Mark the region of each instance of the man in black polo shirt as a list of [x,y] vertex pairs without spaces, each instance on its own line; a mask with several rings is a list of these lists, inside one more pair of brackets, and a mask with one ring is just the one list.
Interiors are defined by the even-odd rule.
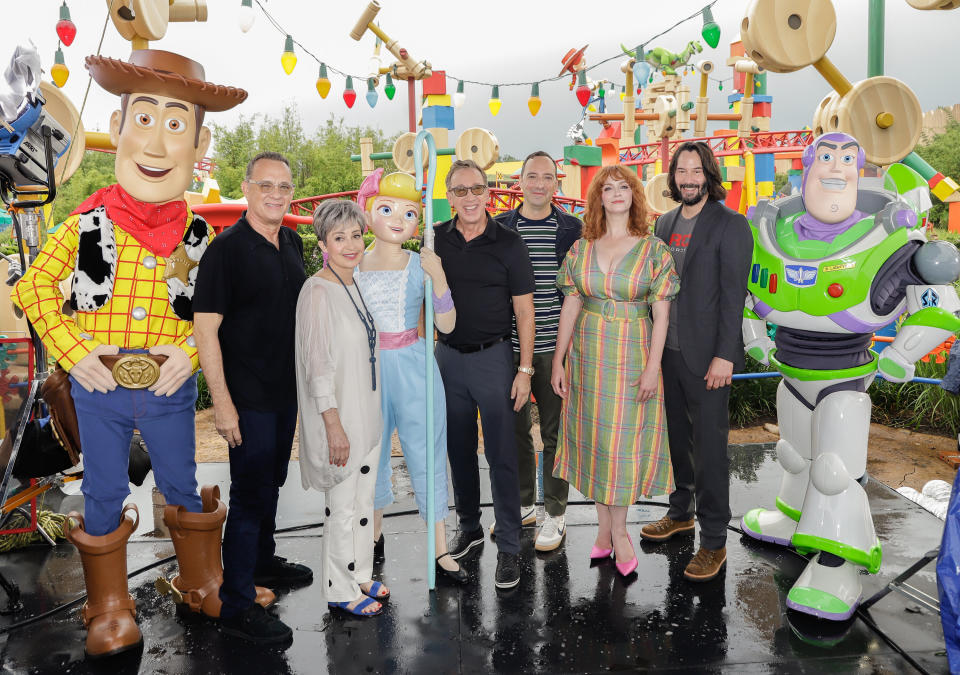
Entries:
[[[525,244],[518,234],[495,223],[485,210],[488,193],[485,173],[471,160],[456,160],[446,177],[447,197],[457,216],[435,227],[435,250],[441,259],[457,312],[456,328],[449,334],[440,334],[436,355],[446,394],[448,450],[460,531],[450,548],[451,557],[458,560],[485,541],[480,523],[477,413],[479,408],[484,440],[484,451],[489,467],[494,506],[496,541],[499,549],[495,583],[498,588],[512,588],[519,583],[520,504],[517,456],[514,433],[514,417],[529,398],[534,342],[533,270]],[[519,367],[515,369],[510,338],[514,314],[519,338]]]
[[199,268],[194,299],[196,337],[201,365],[212,398],[217,431],[229,444],[231,482],[228,515],[223,542],[224,580],[220,590],[222,630],[258,642],[281,642],[293,635],[291,629],[254,602],[255,584],[272,587],[313,581],[311,569],[275,556],[274,530],[279,489],[286,480],[297,416],[294,356],[296,303],[305,278],[302,241],[295,231],[281,225],[294,191],[288,162],[281,154],[265,152],[251,159],[242,187],[248,208],[237,222],[212,241]]

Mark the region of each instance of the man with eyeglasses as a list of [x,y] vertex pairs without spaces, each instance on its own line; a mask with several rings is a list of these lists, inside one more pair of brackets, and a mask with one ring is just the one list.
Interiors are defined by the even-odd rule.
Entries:
[[[446,178],[447,197],[457,216],[435,227],[435,252],[440,256],[457,312],[456,327],[448,334],[440,333],[436,356],[444,383],[447,413],[448,451],[460,532],[450,547],[450,555],[458,561],[485,542],[481,525],[477,414],[478,410],[483,431],[485,457],[489,466],[496,525],[495,532],[499,551],[495,580],[497,589],[511,589],[519,584],[520,501],[516,445],[513,431],[515,413],[526,404],[531,388],[534,336],[534,273],[527,250],[520,235],[496,223],[485,210],[488,193],[486,174],[472,160],[455,160]],[[515,315],[519,342],[519,366],[515,368],[510,338]]]
[[[581,237],[582,225],[580,219],[566,213],[551,203],[557,188],[557,167],[552,157],[544,151],[536,151],[527,156],[521,168],[519,185],[523,193],[523,201],[519,208],[502,213],[495,218],[498,223],[520,234],[528,249],[536,281],[534,296],[535,320],[535,338],[531,382],[538,412],[543,450],[543,494],[545,517],[535,541],[535,549],[542,552],[553,551],[559,547],[565,535],[565,512],[569,487],[567,481],[553,477],[553,470],[562,401],[555,393],[550,383],[552,361],[555,349],[562,296],[556,285],[557,272],[572,244]],[[516,417],[515,431],[518,454],[522,525],[536,525],[537,465],[532,435],[531,401],[524,406]],[[515,364],[520,365],[520,341],[515,327],[512,338]]]
[[305,276],[302,241],[296,231],[281,224],[293,197],[294,187],[287,158],[276,152],[261,152],[249,162],[242,188],[248,206],[237,222],[213,240],[200,265],[194,299],[196,336],[200,360],[214,406],[215,428],[229,445],[231,482],[229,510],[223,541],[224,580],[220,592],[223,630],[260,643],[287,626],[270,614],[259,611],[255,603],[255,584],[272,588],[311,583],[312,570],[275,555],[274,533],[278,495],[287,475],[297,415],[294,355],[296,304]]

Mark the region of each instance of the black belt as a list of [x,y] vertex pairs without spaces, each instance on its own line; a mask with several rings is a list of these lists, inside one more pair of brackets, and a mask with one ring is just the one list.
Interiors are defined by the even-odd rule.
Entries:
[[508,340],[508,337],[501,337],[491,341],[480,344],[471,344],[459,345],[451,344],[443,340],[440,340],[441,343],[450,348],[463,353],[471,353],[478,352],[491,347]]

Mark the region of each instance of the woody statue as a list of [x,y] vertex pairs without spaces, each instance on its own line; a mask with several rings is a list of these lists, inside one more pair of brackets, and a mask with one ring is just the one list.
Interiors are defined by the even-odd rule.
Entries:
[[[192,181],[194,163],[203,158],[210,144],[210,130],[202,125],[205,112],[229,110],[247,97],[245,90],[206,82],[201,64],[166,51],[134,50],[128,62],[97,56],[86,57],[86,67],[99,85],[120,97],[120,108],[110,118],[110,139],[117,148],[115,170],[118,183],[95,192],[56,229],[12,293],[51,354],[69,374],[84,460],[84,515],[72,514],[65,526],[66,536],[80,551],[88,595],[81,615],[87,628],[86,651],[89,657],[105,656],[143,645],[134,602],[127,589],[126,543],[139,522],[136,506],[123,503],[128,494],[127,460],[131,436],[137,428],[150,451],[156,482],[168,503],[164,514],[177,555],[180,573],[168,588],[176,601],[207,616],[219,617],[222,574],[220,543],[226,511],[216,486],[205,486],[198,496],[196,479],[194,417],[199,363],[193,334],[192,300],[198,263],[214,233],[205,221],[191,212],[182,196]],[[69,303],[75,314],[65,315],[59,283],[73,274]],[[256,602],[267,606],[274,598],[271,591],[259,587]]]

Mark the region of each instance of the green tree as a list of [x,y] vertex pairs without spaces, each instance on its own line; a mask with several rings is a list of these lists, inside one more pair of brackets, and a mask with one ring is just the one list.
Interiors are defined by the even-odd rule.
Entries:
[[[936,170],[943,174],[956,180],[960,180],[960,120],[950,120],[947,125],[945,132],[935,137],[925,144],[916,147],[916,152]],[[934,206],[930,211],[929,220],[939,227],[946,227],[947,221],[947,206],[933,195]]]
[[52,211],[51,224],[59,224],[88,197],[94,192],[115,182],[114,168],[115,158],[114,154],[95,151],[87,151],[77,171],[62,185],[58,189]]

